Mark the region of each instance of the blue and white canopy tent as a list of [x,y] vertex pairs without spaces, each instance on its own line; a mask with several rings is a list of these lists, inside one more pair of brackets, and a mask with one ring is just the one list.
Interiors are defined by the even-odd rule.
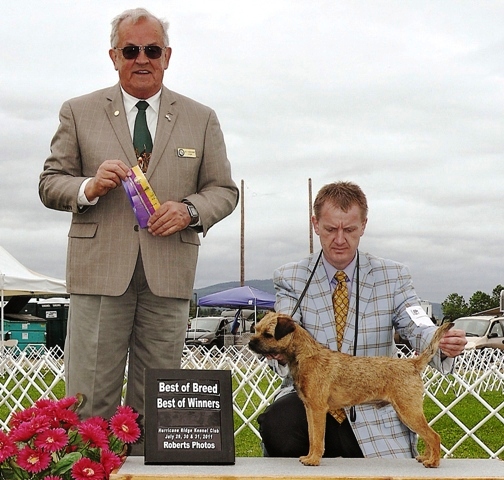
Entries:
[[[257,319],[257,310],[266,309],[273,310],[275,302],[275,295],[263,291],[249,286],[242,286],[207,295],[198,299],[198,307],[216,307],[235,308],[239,310],[245,308],[254,309],[254,318]],[[239,318],[238,311],[232,329],[236,326],[235,323]]]

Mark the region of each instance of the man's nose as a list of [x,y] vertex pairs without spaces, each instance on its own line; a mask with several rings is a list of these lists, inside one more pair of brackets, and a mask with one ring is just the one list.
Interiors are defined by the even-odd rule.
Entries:
[[337,229],[335,232],[334,236],[334,240],[335,242],[340,244],[344,242],[345,238],[343,229]]
[[143,64],[148,63],[149,60],[144,50],[143,49],[139,51],[139,53],[136,58],[136,62],[139,63]]

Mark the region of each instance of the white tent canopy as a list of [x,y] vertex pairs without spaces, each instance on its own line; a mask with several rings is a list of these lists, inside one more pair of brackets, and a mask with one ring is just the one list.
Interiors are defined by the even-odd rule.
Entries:
[[0,289],[3,296],[30,295],[60,294],[66,294],[66,284],[64,280],[57,279],[43,275],[28,269],[7,252],[4,248],[0,246]]
[[35,295],[57,294],[61,295],[67,293],[65,281],[43,275],[28,269],[7,252],[4,248],[0,246],[0,291],[1,297],[0,301],[1,307],[1,333],[0,342],[4,337],[4,298],[13,296],[26,295],[37,296]]

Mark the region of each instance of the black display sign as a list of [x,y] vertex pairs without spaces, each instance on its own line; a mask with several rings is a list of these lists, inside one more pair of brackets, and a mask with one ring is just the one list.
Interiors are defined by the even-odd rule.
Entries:
[[147,369],[145,375],[145,464],[235,464],[235,459],[231,372],[226,370],[187,370]]

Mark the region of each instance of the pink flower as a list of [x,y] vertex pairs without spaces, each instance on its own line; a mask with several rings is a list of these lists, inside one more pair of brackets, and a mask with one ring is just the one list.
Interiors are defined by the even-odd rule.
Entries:
[[37,413],[37,409],[35,407],[31,407],[14,413],[9,423],[10,428],[17,428],[21,424],[25,422],[29,422],[31,420],[35,417]]
[[122,441],[126,443],[134,443],[139,439],[141,432],[139,427],[135,420],[135,417],[129,413],[118,413],[113,416],[110,421],[110,426],[113,433]]
[[121,405],[117,407],[116,414],[125,414],[129,415],[134,419],[136,420],[139,416],[139,414],[133,410],[133,408],[128,405]]
[[51,460],[51,456],[47,453],[39,450],[35,450],[29,447],[25,447],[18,453],[17,457],[17,461],[18,465],[29,473],[36,473],[40,472],[45,469],[49,466]]
[[34,446],[48,452],[54,452],[61,449],[66,446],[69,439],[66,431],[62,428],[57,428],[53,429],[49,429],[37,435],[34,442]]
[[13,440],[8,437],[8,435],[0,431],[0,463],[17,453],[17,449],[15,445]]
[[57,417],[55,417],[58,423],[58,426],[62,426],[63,428],[67,428],[78,425],[81,422],[76,412],[67,409],[61,410],[61,409],[56,412]]
[[72,397],[66,397],[57,401],[56,403],[57,403],[58,408],[63,409],[68,409],[73,406],[76,405],[79,400],[74,396],[70,396]]
[[72,476],[75,480],[103,480],[105,477],[105,472],[102,465],[93,461],[88,458],[82,458],[73,465],[71,472]]
[[[0,432],[0,479],[6,475],[10,478],[26,478],[42,480],[68,480],[71,474],[72,480],[104,480],[121,465],[122,459],[120,455],[126,451],[126,443],[134,443],[140,436],[140,428],[137,422],[138,414],[129,407],[119,407],[116,413],[109,422],[101,417],[92,417],[81,423],[75,410],[83,402],[80,395],[59,400],[41,399],[36,402],[34,406],[13,415],[10,425],[10,433]],[[66,472],[59,475],[49,474],[53,471]]]
[[117,468],[121,465],[122,461],[120,457],[114,453],[108,450],[103,450],[102,452],[100,461],[107,475],[109,475],[113,470]]
[[78,431],[84,441],[89,443],[90,447],[104,448],[108,448],[108,438],[106,433],[98,426],[94,422],[83,421],[78,427]]
[[107,432],[108,430],[108,423],[103,417],[99,417],[95,416],[96,417],[91,417],[86,420],[85,423],[94,425],[102,430],[102,431]]
[[42,432],[49,427],[49,422],[47,418],[43,415],[32,418],[29,420],[19,424],[15,429],[11,430],[11,439],[16,442],[22,441],[26,441],[34,437],[38,433]]

